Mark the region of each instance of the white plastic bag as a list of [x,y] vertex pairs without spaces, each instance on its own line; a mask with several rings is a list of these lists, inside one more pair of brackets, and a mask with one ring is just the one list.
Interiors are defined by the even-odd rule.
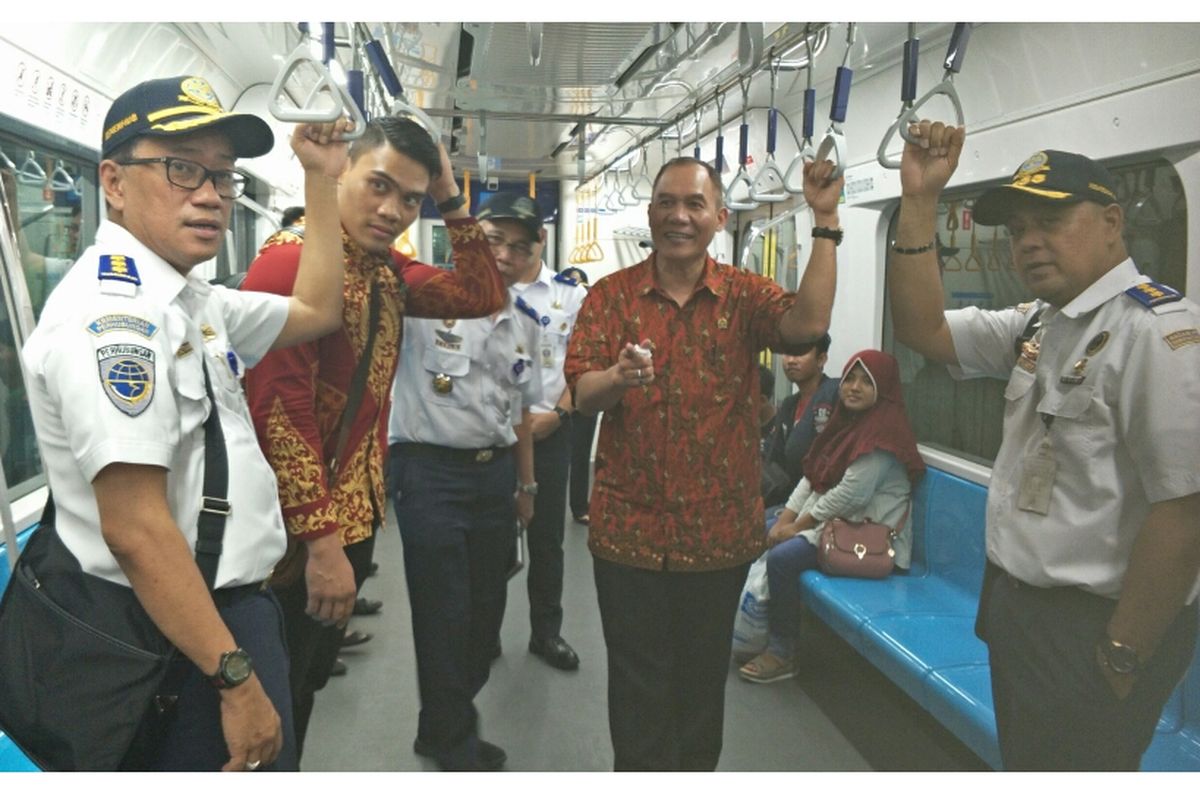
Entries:
[[739,661],[749,660],[766,649],[768,640],[768,601],[767,554],[763,553],[750,567],[735,619],[732,650],[734,658]]

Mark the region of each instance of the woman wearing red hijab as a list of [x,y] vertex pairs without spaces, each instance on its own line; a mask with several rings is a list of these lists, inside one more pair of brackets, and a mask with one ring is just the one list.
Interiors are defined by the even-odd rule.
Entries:
[[[863,350],[852,357],[843,369],[837,405],[824,431],[817,437],[803,463],[805,476],[797,486],[768,535],[768,611],[770,636],[767,649],[741,668],[740,675],[751,682],[766,683],[793,677],[796,671],[794,646],[799,630],[801,606],[798,579],[800,572],[817,567],[817,543],[824,522],[835,517],[856,521],[868,519],[890,525],[898,524],[908,511],[912,491],[925,469],[904,409],[897,362],[891,355],[875,350]],[[894,544],[896,567],[906,569],[910,562],[912,538],[911,520],[907,518]]]

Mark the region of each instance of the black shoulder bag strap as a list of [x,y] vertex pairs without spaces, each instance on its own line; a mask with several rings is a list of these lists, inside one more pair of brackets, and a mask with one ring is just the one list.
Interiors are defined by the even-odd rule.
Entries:
[[204,373],[206,394],[210,402],[211,409],[205,424],[205,462],[203,482],[202,505],[199,513],[195,557],[201,573],[210,592],[214,589],[219,560],[222,551],[226,520],[231,512],[231,505],[227,499],[229,474],[227,454],[216,400],[211,385],[209,374],[205,360],[201,359]]
[[381,312],[380,291],[378,283],[373,281],[369,299],[368,322],[368,331],[362,355],[354,373],[347,397],[347,401],[340,418],[338,436],[333,454],[328,466],[328,480],[331,487],[335,481],[353,423],[362,400],[373,357],[373,348]]

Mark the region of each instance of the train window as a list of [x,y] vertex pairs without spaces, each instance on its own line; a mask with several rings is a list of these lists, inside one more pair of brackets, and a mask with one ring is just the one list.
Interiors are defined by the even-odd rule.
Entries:
[[[900,361],[905,401],[919,441],[987,466],[993,462],[1001,441],[1004,381],[993,378],[953,381],[945,367],[928,361],[894,339],[889,307],[885,304],[883,347]],[[944,194],[938,212],[938,239],[946,308],[956,308],[973,305],[989,309],[1004,308],[1030,299],[1012,268],[1009,243],[1003,227],[974,226],[970,210],[980,190]],[[1118,198],[1125,211],[1127,247],[1139,270],[1154,279],[1186,292],[1186,203],[1179,175],[1167,161],[1159,160],[1121,165],[1107,165],[1118,181]],[[898,212],[892,218],[887,239],[893,238]]]
[[11,205],[10,223],[16,236],[22,268],[35,316],[38,317],[47,297],[82,251],[82,245],[94,233],[97,214],[91,199],[96,194],[96,165],[12,139],[0,138],[0,170]]

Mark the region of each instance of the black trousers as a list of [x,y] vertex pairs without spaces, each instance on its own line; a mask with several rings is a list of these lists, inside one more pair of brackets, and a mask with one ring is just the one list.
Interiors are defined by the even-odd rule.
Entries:
[[1042,589],[1020,582],[988,563],[980,605],[979,632],[988,644],[993,696],[1002,759],[1006,770],[1136,771],[1149,744],[1166,701],[1189,667],[1197,637],[1197,604],[1182,609],[1149,662],[1142,669],[1129,696],[1121,701],[1113,694],[1096,659],[1096,645],[1104,635],[1117,601],[1068,587]]
[[[282,606],[290,661],[290,680],[298,759],[302,757],[308,724],[312,714],[315,693],[325,686],[338,655],[344,633],[343,629],[320,624],[306,614],[308,593],[304,575],[290,586],[274,588]],[[375,534],[368,538],[345,547],[344,551],[353,569],[356,586],[360,590],[368,574],[375,543]]]
[[390,463],[389,480],[403,547],[421,703],[416,735],[424,744],[443,753],[443,762],[470,765],[476,761],[479,719],[473,701],[489,677],[493,649],[498,637],[507,597],[506,566],[515,547],[515,465],[511,451],[505,451],[487,463],[449,461],[422,455],[403,454],[393,445]]
[[598,417],[574,412],[571,416],[570,506],[572,515],[577,518],[588,514],[590,494],[590,453]]
[[609,720],[616,770],[657,771],[686,770],[712,771],[716,768],[722,748],[725,686],[730,664],[733,625],[739,599],[749,568],[749,563],[711,572],[672,572],[638,569],[594,558],[594,572],[607,652]]
[[530,609],[531,636],[538,640],[560,635],[563,616],[561,601],[563,590],[563,548],[569,467],[571,455],[571,424],[569,420],[545,439],[535,443],[535,479],[538,485],[534,516],[527,529],[527,539],[529,563],[527,583]]

